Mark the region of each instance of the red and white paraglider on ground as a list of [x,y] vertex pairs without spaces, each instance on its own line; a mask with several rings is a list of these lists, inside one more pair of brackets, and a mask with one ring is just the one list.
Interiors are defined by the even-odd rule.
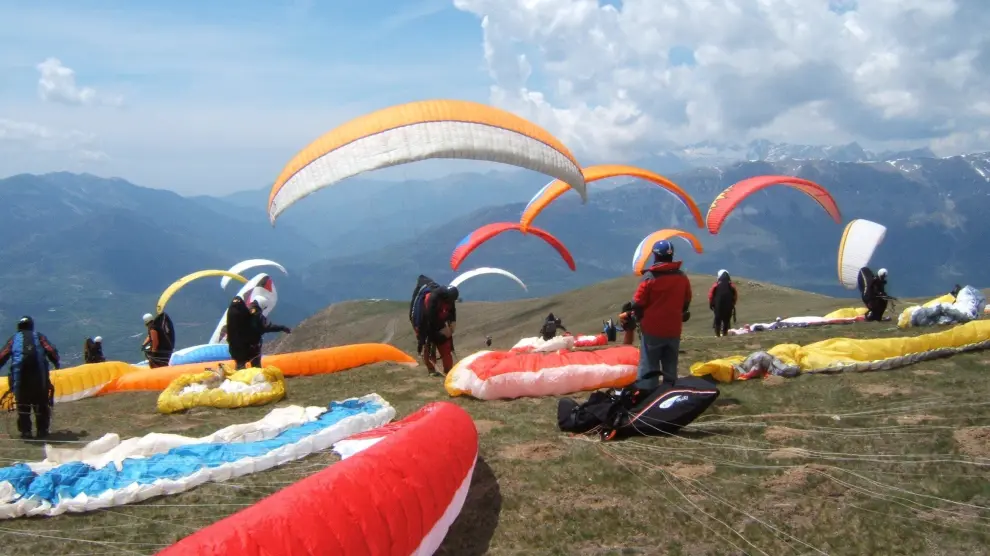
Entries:
[[334,445],[343,460],[270,496],[247,508],[193,534],[159,553],[165,556],[311,556],[337,554],[352,556],[403,555],[427,556],[436,551],[463,507],[470,485],[478,453],[478,434],[470,414],[448,401],[429,404],[402,420],[353,436]]

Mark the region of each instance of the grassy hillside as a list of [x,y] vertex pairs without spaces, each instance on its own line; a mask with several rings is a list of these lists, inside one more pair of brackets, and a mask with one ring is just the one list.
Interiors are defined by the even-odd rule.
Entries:
[[[473,414],[481,439],[481,455],[465,508],[443,545],[440,554],[975,554],[990,542],[990,486],[985,477],[990,458],[985,371],[987,353],[973,353],[888,372],[773,379],[724,385],[717,405],[680,436],[603,444],[561,434],[556,428],[556,398],[488,402],[459,398],[451,400]],[[325,452],[272,471],[200,487],[188,493],[82,515],[9,521],[0,530],[7,554],[90,553],[148,554],[301,478],[333,464],[335,457]],[[506,349],[521,337],[534,335],[546,313],[553,310],[573,332],[592,332],[629,297],[636,280],[623,278],[550,298],[506,303],[465,303],[459,308],[458,353],[463,357],[482,346],[485,335],[492,334],[497,348]],[[200,436],[229,424],[257,419],[272,407],[231,410],[198,409],[167,417],[155,413],[156,393],[129,393],[59,405],[54,423],[66,440],[88,441],[110,431],[126,436],[158,431]],[[394,404],[402,418],[429,401],[448,399],[439,379],[427,377],[424,369],[377,365],[337,374],[289,380],[286,404],[324,404],[331,400],[377,392]],[[325,309],[268,347],[282,351],[387,339],[406,351],[413,347],[404,302],[350,302]],[[877,337],[902,335],[890,322],[772,332],[720,339],[713,338],[704,299],[711,276],[695,276],[694,316],[686,328],[681,373],[693,362],[785,343],[804,343],[836,336]],[[849,302],[741,279],[740,323],[804,314],[822,314]],[[14,440],[2,440],[3,456],[9,461],[41,459],[42,447]]]

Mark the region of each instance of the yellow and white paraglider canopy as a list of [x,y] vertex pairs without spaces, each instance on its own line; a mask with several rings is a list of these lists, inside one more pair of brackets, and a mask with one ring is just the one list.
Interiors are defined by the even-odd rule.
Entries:
[[857,289],[857,277],[860,269],[868,265],[876,249],[885,237],[886,228],[878,223],[862,219],[857,219],[850,222],[846,227],[839,245],[837,265],[840,282],[846,289]]
[[367,171],[433,158],[484,160],[509,164],[543,173],[567,183],[586,200],[586,184],[580,166],[565,145],[541,127],[511,113],[482,104],[456,100],[428,100],[389,107],[354,119],[321,136],[293,157],[277,178],[270,192],[268,211],[272,225],[281,213],[298,200],[322,188]]
[[161,314],[164,310],[164,308],[172,296],[189,283],[198,279],[208,277],[215,277],[224,276],[236,280],[241,283],[246,283],[247,279],[240,275],[228,271],[220,270],[202,270],[187,275],[174,282],[164,290],[159,299],[156,308],[156,313]]

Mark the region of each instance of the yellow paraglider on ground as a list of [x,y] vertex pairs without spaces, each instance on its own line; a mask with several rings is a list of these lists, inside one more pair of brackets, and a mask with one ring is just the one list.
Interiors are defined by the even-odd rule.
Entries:
[[696,363],[690,368],[693,376],[711,376],[720,383],[755,378],[768,374],[790,377],[803,373],[888,370],[930,359],[938,358],[963,352],[990,348],[990,321],[974,321],[940,332],[911,337],[867,339],[834,338],[803,346],[795,344],[780,344],[764,352],[756,352],[748,356],[737,356]]
[[167,414],[186,410],[195,407],[234,408],[263,405],[281,400],[285,395],[285,382],[281,371],[277,367],[249,368],[236,371],[231,371],[221,364],[217,370],[209,370],[199,373],[186,374],[176,377],[160,395],[157,402],[159,412]]

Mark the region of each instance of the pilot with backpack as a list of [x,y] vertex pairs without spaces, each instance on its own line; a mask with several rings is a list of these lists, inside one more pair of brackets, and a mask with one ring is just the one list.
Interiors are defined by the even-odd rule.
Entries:
[[714,315],[713,327],[717,337],[726,336],[728,332],[730,320],[735,318],[735,309],[738,298],[738,293],[727,271],[723,269],[718,271],[716,282],[711,287],[708,295],[709,305]]
[[551,312],[546,318],[540,329],[540,336],[544,341],[548,341],[556,336],[558,328],[566,332],[568,331],[562,323],[561,319],[557,317]]
[[453,367],[453,337],[456,326],[456,302],[460,294],[456,287],[440,285],[424,275],[420,274],[410,307],[410,320],[417,338],[417,351],[422,357],[429,374],[436,374],[437,351],[442,362],[445,376]]
[[142,318],[149,332],[142,345],[142,349],[151,368],[168,366],[175,346],[175,335],[173,323],[167,313],[163,312],[155,316],[147,312]]
[[861,297],[867,309],[865,320],[878,322],[882,320],[889,301],[893,299],[886,292],[888,270],[882,268],[874,275],[871,269],[863,266],[857,278],[857,285],[861,293]]
[[31,414],[33,410],[38,439],[48,437],[51,417],[51,408],[54,403],[54,389],[50,379],[49,360],[56,370],[60,368],[59,354],[46,336],[34,330],[34,320],[26,315],[17,323],[17,331],[0,350],[0,368],[10,360],[9,386],[14,396],[18,414],[17,427],[22,439],[31,439]]

